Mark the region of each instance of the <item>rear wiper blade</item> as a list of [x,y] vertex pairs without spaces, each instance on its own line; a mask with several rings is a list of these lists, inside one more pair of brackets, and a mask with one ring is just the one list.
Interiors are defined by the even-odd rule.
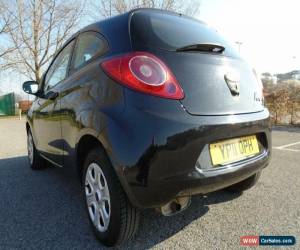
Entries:
[[199,51],[203,52],[218,53],[222,53],[225,49],[225,47],[221,45],[212,43],[202,43],[200,44],[193,44],[189,45],[179,48],[176,49],[177,52],[188,51]]

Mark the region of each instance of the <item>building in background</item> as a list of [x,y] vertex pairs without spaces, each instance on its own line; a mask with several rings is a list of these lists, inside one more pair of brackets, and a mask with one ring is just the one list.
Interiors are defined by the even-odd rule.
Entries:
[[14,93],[10,93],[5,95],[0,96],[0,115],[15,115],[15,98]]
[[264,82],[270,82],[272,84],[277,84],[278,79],[277,76],[269,73],[265,73],[261,74],[261,80]]
[[0,116],[11,116],[18,115],[21,111],[21,113],[25,113],[28,111],[32,104],[32,101],[30,100],[22,100],[18,94],[13,93],[10,93],[0,96]]
[[300,70],[296,71],[293,71],[292,77],[294,78],[292,79],[299,80],[300,80]]
[[291,71],[287,73],[280,74],[276,74],[276,75],[278,79],[278,81],[294,80],[300,80],[300,70],[293,70],[295,71]]
[[32,104],[32,101],[28,100],[23,100],[18,102],[18,107],[21,111],[23,113],[27,113],[27,112],[30,108]]

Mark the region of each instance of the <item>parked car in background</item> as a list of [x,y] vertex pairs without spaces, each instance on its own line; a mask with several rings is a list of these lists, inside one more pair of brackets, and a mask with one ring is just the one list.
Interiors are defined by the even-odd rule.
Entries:
[[28,138],[28,150],[29,162],[32,169],[42,169],[44,159],[56,166],[75,168],[80,177],[87,210],[94,232],[104,245],[113,246],[132,238],[139,224],[139,209],[144,208],[155,208],[167,216],[180,212],[189,206],[192,195],[203,194],[225,188],[230,191],[241,192],[253,186],[257,181],[263,168],[268,165],[271,149],[269,111],[264,107],[262,85],[255,73],[219,34],[204,23],[177,13],[151,9],[137,9],[121,15],[90,25],[73,35],[57,53],[40,83],[26,81],[23,86],[26,93],[35,94],[36,98],[28,114],[26,126]]

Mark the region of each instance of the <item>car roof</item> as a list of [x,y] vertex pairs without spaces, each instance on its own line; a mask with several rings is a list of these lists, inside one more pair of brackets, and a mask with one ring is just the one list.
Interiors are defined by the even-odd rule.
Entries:
[[108,18],[102,20],[91,24],[83,28],[76,33],[71,38],[75,37],[78,33],[81,33],[86,31],[90,31],[92,30],[97,31],[105,35],[109,35],[110,32],[114,32],[117,27],[118,29],[121,24],[125,22],[127,26],[130,17],[136,12],[140,12],[141,13],[148,14],[152,12],[155,13],[162,13],[177,16],[183,16],[187,18],[195,20],[202,23],[205,23],[201,21],[185,15],[180,13],[175,12],[170,10],[165,10],[154,8],[136,8],[127,12]]
[[134,13],[138,12],[147,15],[151,13],[160,13],[188,18],[204,24],[204,22],[198,20],[188,16],[172,11],[153,8],[136,8],[127,12],[108,18],[102,20],[91,24],[83,28],[78,31],[68,39],[62,47],[62,48],[81,33],[89,31],[93,31],[98,32],[104,35],[108,42],[110,46],[110,53],[114,54],[123,52],[131,50],[131,42],[130,37],[129,22]]

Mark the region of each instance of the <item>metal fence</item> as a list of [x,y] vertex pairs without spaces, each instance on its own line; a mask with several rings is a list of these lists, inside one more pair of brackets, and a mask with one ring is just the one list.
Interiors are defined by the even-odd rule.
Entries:
[[3,115],[15,115],[15,98],[14,93],[9,93],[11,94],[5,94],[7,95],[0,96],[0,116]]

